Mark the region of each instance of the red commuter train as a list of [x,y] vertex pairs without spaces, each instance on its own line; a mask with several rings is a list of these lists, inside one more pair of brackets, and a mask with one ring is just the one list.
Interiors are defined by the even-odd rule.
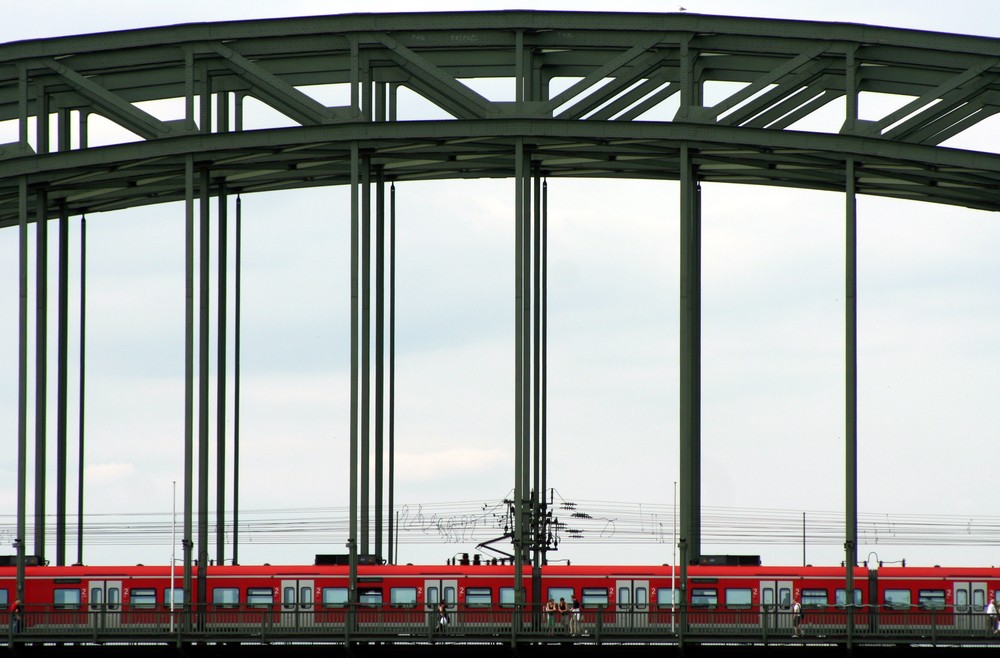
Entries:
[[[688,628],[709,632],[713,629],[762,629],[779,634],[793,632],[792,603],[801,603],[807,628],[835,633],[846,625],[848,604],[854,606],[854,626],[861,632],[888,632],[926,627],[974,634],[985,631],[983,610],[1000,586],[999,568],[887,567],[878,570],[855,566],[853,596],[847,593],[844,567],[708,566],[689,566],[686,596]],[[533,599],[530,567],[522,573],[527,599],[524,611],[515,613],[514,569],[511,565],[465,564],[457,565],[359,565],[356,620],[361,627],[401,629],[433,627],[439,602],[444,601],[453,628],[491,630],[510,624],[514,613],[529,616],[549,599],[580,602],[579,632],[669,631],[679,622],[680,572],[668,566],[587,566],[547,565],[541,568],[541,600]],[[168,566],[36,566],[26,568],[24,600],[28,628],[88,626],[98,623],[108,629],[167,624],[186,608],[181,570],[172,575]],[[270,628],[343,628],[349,606],[349,569],[342,565],[262,566],[212,566],[207,569],[202,624],[228,625],[266,622]],[[16,569],[0,566],[0,610],[8,611],[16,593]],[[198,601],[196,567],[191,600]]]

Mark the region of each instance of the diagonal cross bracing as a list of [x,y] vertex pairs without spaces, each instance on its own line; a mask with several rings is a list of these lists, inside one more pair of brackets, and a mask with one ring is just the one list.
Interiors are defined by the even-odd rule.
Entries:
[[381,43],[389,52],[390,56],[404,70],[419,81],[420,86],[429,100],[436,101],[443,107],[450,107],[457,118],[485,118],[498,113],[496,107],[487,99],[460,82],[436,65],[400,43],[387,34],[369,35],[370,42]]
[[214,43],[211,48],[222,57],[230,68],[251,85],[252,95],[303,125],[319,125],[337,120],[340,116],[336,111],[325,106],[227,46],[220,43]]
[[[984,60],[947,80],[931,90],[878,120],[865,125],[862,132],[866,134],[876,135],[886,133],[883,135],[889,138],[895,129],[895,134],[905,134],[921,123],[925,112],[929,112],[933,118],[933,104],[947,94],[978,78],[980,78],[979,89],[995,81],[995,76],[989,76],[984,80],[979,77],[997,65],[1000,60],[993,58]],[[888,131],[886,129],[901,120],[915,114],[903,124]]]
[[147,140],[151,140],[167,136],[172,132],[171,125],[158,119],[65,65],[53,59],[44,59],[39,62],[57,74],[59,78],[85,99],[92,103],[94,108],[103,116]]

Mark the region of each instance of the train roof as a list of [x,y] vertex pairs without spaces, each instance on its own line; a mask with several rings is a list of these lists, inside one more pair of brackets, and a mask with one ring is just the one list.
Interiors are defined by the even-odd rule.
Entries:
[[[692,565],[688,569],[688,575],[695,578],[709,574],[716,577],[745,577],[750,575],[773,579],[806,575],[817,577],[844,575],[845,569],[840,566],[713,566]],[[399,576],[455,577],[470,575],[499,576],[512,573],[513,565],[447,565],[408,564],[404,565],[358,565],[358,575],[385,575],[387,569]],[[170,572],[169,565],[141,565],[47,566],[27,567],[26,574],[31,577],[130,576],[167,576]],[[668,565],[605,565],[544,565],[543,572],[552,576],[670,577],[679,575],[680,567]],[[215,575],[276,576],[340,575],[349,573],[349,567],[344,565],[211,565],[207,571]],[[881,570],[885,574],[901,572],[914,576],[924,573],[941,575],[941,567],[887,567]],[[945,568],[950,573],[971,575],[983,572],[984,568],[967,567],[963,568]],[[0,567],[0,573],[14,572],[15,567]],[[856,567],[855,574],[867,574],[866,567]],[[531,565],[524,565],[524,574],[531,574]],[[174,570],[175,574],[183,573],[183,568],[177,565]]]

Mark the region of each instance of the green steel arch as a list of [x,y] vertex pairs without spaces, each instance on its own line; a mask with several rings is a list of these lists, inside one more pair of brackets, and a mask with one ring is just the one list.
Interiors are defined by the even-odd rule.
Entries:
[[[847,200],[848,463],[855,457],[854,199],[858,193],[993,210],[1000,209],[1000,154],[947,147],[1000,110],[1000,40],[859,25],[671,14],[506,11],[426,14],[372,14],[186,25],[0,44],[0,121],[16,128],[17,140],[0,145],[0,227],[22,226],[22,446],[24,441],[26,225],[38,220],[184,200],[192,242],[194,198],[289,189],[331,185],[352,185],[352,222],[357,237],[361,192],[371,183],[490,177],[516,178],[517,454],[518,469],[532,466],[531,405],[539,384],[528,375],[538,362],[538,198],[540,177],[597,177],[678,180],[681,185],[681,416],[682,538],[692,558],[700,554],[699,495],[699,184],[725,182],[843,191]],[[104,118],[135,135],[127,143],[91,146],[92,117]],[[285,117],[280,126],[246,129],[244,105],[251,98]],[[401,119],[401,93],[422,96],[437,112],[432,120]],[[536,507],[518,514],[518,544],[523,551],[539,532]],[[906,99],[871,113],[859,111],[869,93]],[[192,385],[193,264],[189,253],[189,403]],[[855,562],[856,520],[849,491],[847,559]],[[516,504],[523,505],[532,481],[521,469]],[[352,398],[358,394],[357,342],[352,347]],[[162,101],[182,109],[158,117]],[[352,446],[361,421],[352,417]],[[832,116],[832,129],[813,127]],[[351,326],[358,327],[356,300]],[[189,405],[188,442],[193,431]]]
[[[19,140],[0,146],[0,227],[18,222],[18,183],[47,190],[50,206],[92,212],[184,198],[184,158],[190,153],[217,178],[248,192],[343,183],[350,177],[350,146],[355,143],[392,181],[513,175],[513,143],[519,136],[545,176],[678,178],[680,145],[689,145],[700,180],[844,190],[843,163],[855,160],[857,192],[995,210],[1000,172],[997,155],[940,147],[1000,110],[1000,40],[856,25],[731,18],[688,14],[622,14],[507,11],[434,14],[376,14],[188,25],[12,43],[0,46],[0,121],[17,121]],[[394,121],[395,99],[400,87],[420,95],[452,118],[440,121]],[[87,148],[87,116],[100,115],[137,135],[137,142],[98,149]],[[241,105],[250,96],[286,116],[293,128],[241,131]],[[858,97],[867,92],[905,96],[912,100],[875,119],[858,119]],[[844,114],[836,132],[824,134],[794,128],[838,100]],[[183,116],[165,121],[137,104],[167,99],[183,102]],[[309,94],[327,84],[347,87],[344,105],[329,106]],[[462,81],[496,79],[508,98],[493,101]],[[643,120],[648,113],[673,102],[673,119]],[[726,95],[709,107],[704,104],[705,90],[713,84]],[[550,91],[558,78],[575,82],[557,93]]]

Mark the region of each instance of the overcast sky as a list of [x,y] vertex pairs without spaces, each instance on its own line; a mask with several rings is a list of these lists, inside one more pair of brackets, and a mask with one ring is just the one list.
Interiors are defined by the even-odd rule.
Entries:
[[[839,194],[706,184],[703,198],[702,501],[708,507],[843,513],[844,502],[844,198]],[[961,208],[860,197],[859,202],[859,511],[891,518],[929,513],[998,521],[994,491],[1000,404],[1000,303],[1000,216]],[[676,182],[554,181],[549,182],[549,485],[568,501],[618,501],[670,508],[678,474],[678,202]],[[398,185],[397,500],[408,504],[501,500],[513,486],[513,186],[510,180]],[[338,188],[244,197],[242,509],[346,506],[349,387],[349,190]],[[87,512],[105,514],[171,510],[171,482],[183,479],[183,207],[170,205],[88,216]],[[604,2],[345,2],[270,1],[162,2],[16,0],[0,24],[0,42],[177,23],[355,12],[525,8],[603,11]],[[684,1],[688,12],[847,22],[1000,36],[1000,12],[992,1],[767,2]],[[17,355],[17,233],[0,234],[0,437],[0,515],[5,524],[16,511]],[[997,564],[992,547],[903,547],[877,544],[863,533],[859,554],[914,563]],[[558,556],[586,562],[670,562],[670,544],[567,545]],[[241,561],[310,561],[315,552],[340,552],[339,546],[256,547],[246,538]],[[768,565],[801,561],[801,546],[739,544],[703,544],[703,553],[760,553]],[[166,560],[168,547],[94,547],[87,562]],[[997,117],[948,145],[997,152]],[[471,545],[402,546],[401,560],[438,562]],[[621,0],[615,10],[675,11],[678,3]],[[842,547],[810,547],[810,563],[840,563]],[[15,140],[17,126],[0,123],[0,143]],[[55,313],[50,316],[50,364],[55,362]],[[53,369],[49,418],[55,422]]]

